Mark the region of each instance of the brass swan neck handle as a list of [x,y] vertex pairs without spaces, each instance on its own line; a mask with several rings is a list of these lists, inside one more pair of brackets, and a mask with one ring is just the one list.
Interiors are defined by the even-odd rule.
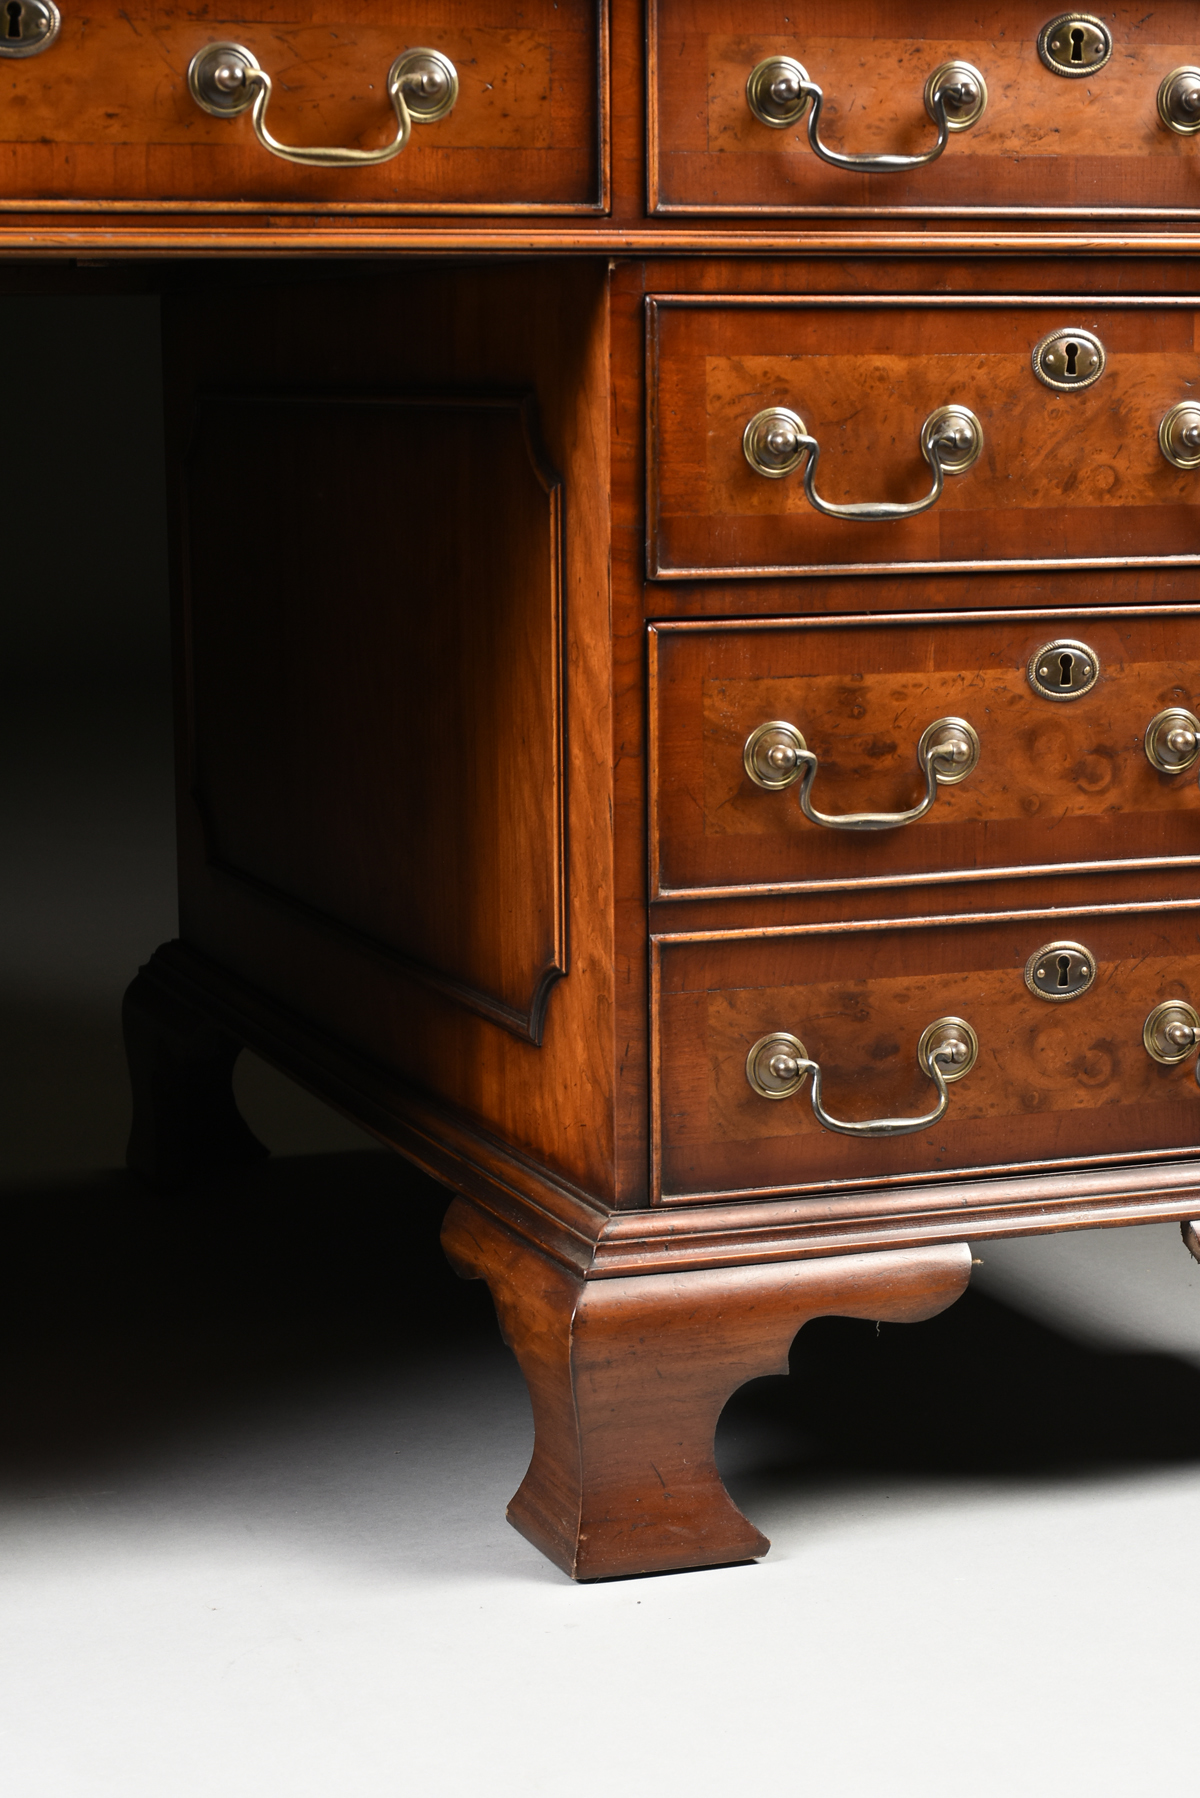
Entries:
[[791,1033],[778,1031],[763,1036],[750,1048],[746,1063],[746,1080],[760,1097],[779,1101],[797,1094],[811,1075],[810,1098],[814,1115],[820,1126],[836,1134],[858,1137],[884,1138],[912,1134],[937,1124],[946,1113],[949,1102],[948,1086],[972,1070],[978,1055],[978,1040],[974,1029],[964,1019],[948,1016],[937,1019],[925,1028],[918,1043],[917,1060],[921,1071],[933,1082],[938,1096],[933,1110],[914,1118],[885,1118],[856,1122],[835,1118],[825,1110],[821,1095],[822,1071],[819,1063],[809,1057],[803,1042]]
[[387,162],[405,149],[414,123],[432,122],[447,115],[458,97],[458,76],[453,64],[438,50],[412,49],[395,58],[387,76],[387,94],[397,120],[397,131],[389,143],[373,151],[331,146],[298,147],[283,144],[271,134],[265,118],[272,91],[272,79],[247,48],[232,42],[211,43],[193,57],[187,72],[188,88],[197,105],[215,117],[233,118],[249,109],[257,139],[272,155],[298,165],[339,168],[372,166]]
[[966,778],[978,764],[981,747],[977,732],[965,719],[944,716],[927,727],[917,744],[917,762],[925,780],[925,795],[912,807],[900,812],[832,814],[819,811],[811,804],[811,791],[819,766],[817,756],[808,748],[802,732],[785,720],[771,720],[757,727],[745,741],[742,762],[751,781],[767,790],[778,790],[799,782],[799,803],[804,816],[813,824],[832,829],[856,831],[883,831],[913,823],[925,816],[933,805],[940,785],[956,784]]
[[822,88],[810,78],[804,66],[792,57],[777,54],[758,63],[747,78],[746,96],[749,109],[757,121],[773,129],[787,129],[805,118],[808,141],[815,155],[829,166],[850,172],[901,173],[921,168],[941,157],[953,133],[969,129],[979,120],[987,105],[987,85],[980,71],[970,64],[957,59],[939,65],[927,79],[924,89],[925,110],[938,129],[935,143],[929,150],[911,155],[885,154],[848,154],[835,151],[821,141],[818,129],[825,98]]
[[753,415],[743,430],[743,455],[751,468],[766,479],[783,479],[804,462],[804,484],[807,500],[819,512],[830,517],[858,521],[893,521],[915,516],[931,508],[941,498],[945,476],[964,473],[975,464],[984,446],[981,422],[969,408],[958,404],[940,406],[924,420],[919,435],[920,452],[933,471],[933,485],[928,495],[914,502],[863,501],[840,505],[823,499],[814,488],[821,446],[809,432],[802,418],[789,407],[772,406]]

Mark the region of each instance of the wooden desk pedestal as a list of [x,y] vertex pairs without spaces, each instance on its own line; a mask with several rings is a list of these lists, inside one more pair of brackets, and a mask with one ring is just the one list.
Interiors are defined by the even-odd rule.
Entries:
[[[1200,1002],[1200,795],[1193,766],[1155,768],[1145,748],[1163,710],[1193,711],[1200,677],[1194,486],[1159,454],[1155,431],[1195,358],[1191,264],[1161,259],[1142,298],[1114,300],[1119,264],[963,256],[951,261],[546,258],[179,276],[165,302],[179,730],[180,940],[159,950],[131,987],[125,1015],[136,1099],[131,1165],[168,1190],[196,1168],[262,1153],[234,1109],[229,1076],[241,1044],[261,1053],[455,1190],[443,1240],[457,1270],[486,1280],[533,1395],[538,1445],[510,1519],[569,1574],[586,1579],[754,1558],[768,1544],[725,1494],[712,1457],[717,1415],[741,1382],[784,1370],[795,1330],[824,1313],[915,1323],[954,1301],[982,1238],[1200,1214],[1200,1097],[1189,1052],[1154,1060],[1141,1035],[1154,1006]],[[791,406],[820,444],[824,498],[911,503],[930,482],[916,442],[924,415],[953,401],[981,420],[984,454],[927,511],[883,524],[819,515],[796,478],[764,481],[742,452],[746,423],[764,407]],[[1088,394],[1060,396],[1032,378],[1030,349],[1056,320],[1103,337],[1110,369]],[[924,816],[868,832],[840,828],[846,813],[912,810],[923,790],[922,733],[939,720],[966,721],[979,747],[966,778],[934,783]],[[806,817],[795,782],[752,779],[748,742],[766,721],[797,730],[817,764]],[[941,1106],[917,1042],[941,1018],[970,1025],[979,1053]],[[802,1067],[778,1103],[746,1074],[757,1045],[776,1032],[820,1069],[823,1124]],[[1091,963],[1078,991],[1055,988],[1064,941]],[[1053,690],[1039,691],[1029,659],[1059,640]],[[1076,695],[1069,656],[1096,659]]]

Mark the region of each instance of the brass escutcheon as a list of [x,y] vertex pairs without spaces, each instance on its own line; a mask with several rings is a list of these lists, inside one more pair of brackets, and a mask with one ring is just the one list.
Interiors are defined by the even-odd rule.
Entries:
[[0,57],[19,59],[35,56],[47,50],[57,39],[61,25],[61,15],[53,0],[0,0]]
[[1032,352],[1032,367],[1036,377],[1046,386],[1057,391],[1070,392],[1079,391],[1093,385],[1103,374],[1106,363],[1106,354],[1103,344],[1094,333],[1081,327],[1064,327],[1049,333],[1040,340]]
[[1106,25],[1097,16],[1074,12],[1068,12],[1053,18],[1042,28],[1037,41],[1038,54],[1045,67],[1054,74],[1069,78],[1086,77],[1104,67],[1111,57],[1113,50],[1113,38]]
[[1033,691],[1043,698],[1060,702],[1080,698],[1094,687],[1101,671],[1099,658],[1089,646],[1080,640],[1060,638],[1043,645],[1031,655],[1027,667],[1027,679]]
[[1024,971],[1025,983],[1030,992],[1047,1001],[1061,1003],[1077,998],[1089,990],[1095,980],[1097,969],[1095,957],[1084,945],[1073,941],[1056,941],[1044,945],[1028,958]]

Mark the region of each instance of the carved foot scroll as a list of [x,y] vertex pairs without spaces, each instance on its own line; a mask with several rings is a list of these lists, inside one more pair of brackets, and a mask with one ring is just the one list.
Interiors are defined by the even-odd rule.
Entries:
[[176,1191],[197,1173],[259,1159],[268,1153],[238,1112],[232,1089],[233,1068],[242,1045],[167,991],[154,979],[154,962],[141,969],[125,994],[122,1019],[133,1101],[132,1125],[126,1164],[158,1192]]
[[592,1579],[716,1565],[761,1557],[770,1544],[729,1498],[714,1461],[714,1435],[720,1412],[734,1391],[751,1378],[788,1372],[788,1350],[800,1326],[821,1314],[911,1323],[936,1315],[962,1294],[970,1277],[971,1255],[966,1244],[588,1281],[545,1256],[460,1198],[448,1211],[442,1241],[451,1263],[463,1277],[488,1281],[503,1330],[529,1385],[535,1421],[535,1447],[529,1471],[508,1509],[509,1522],[574,1578]]
[[1181,1225],[1181,1233],[1184,1244],[1196,1260],[1200,1262],[1200,1220],[1184,1221]]

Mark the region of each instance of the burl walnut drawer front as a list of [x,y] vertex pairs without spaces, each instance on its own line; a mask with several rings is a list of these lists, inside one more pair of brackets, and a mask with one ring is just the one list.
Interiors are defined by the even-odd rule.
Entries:
[[[270,203],[409,211],[593,210],[603,206],[603,0],[473,0],[470,6],[378,0],[352,7],[250,5],[216,12],[136,1],[96,0],[81,12],[63,0],[58,35],[35,55],[20,55],[0,36],[0,204],[45,202],[209,203],[220,207]],[[32,29],[44,0],[14,0],[7,26]]]
[[787,299],[659,297],[648,302],[650,574],[663,577],[1066,565],[1159,564],[1200,558],[1200,452],[1185,434],[1200,418],[1190,399],[1200,382],[1196,303],[1167,301],[878,299],[854,297]]
[[[788,890],[1131,864],[1200,861],[1200,724],[1200,611],[1182,610],[1086,618],[1040,615],[880,622],[664,625],[651,628],[651,884],[654,897]],[[929,756],[940,740],[952,756]]]
[[[1200,204],[1194,102],[1200,47],[1195,8],[1178,0],[1155,6],[1106,9],[1099,19],[1077,15],[1046,31],[1061,14],[1054,5],[1012,0],[977,11],[934,0],[920,7],[888,0],[872,5],[822,3],[786,12],[761,0],[651,0],[650,20],[651,202],[660,211],[753,213],[958,212],[1037,213],[1195,211]],[[937,90],[944,94],[945,130],[938,116]]]
[[[841,927],[660,939],[655,946],[657,1192],[662,1199],[774,1193],[964,1171],[1120,1160],[1195,1149],[1200,1142],[1200,1103],[1193,1032],[1200,1035],[1200,912],[1182,909],[922,923],[915,927]],[[944,1101],[917,1057],[923,1039],[945,1049]],[[842,1135],[836,1126],[869,1126],[866,1134]],[[883,1125],[917,1125],[910,1133],[880,1132]],[[826,1119],[814,1114],[814,1086]]]

